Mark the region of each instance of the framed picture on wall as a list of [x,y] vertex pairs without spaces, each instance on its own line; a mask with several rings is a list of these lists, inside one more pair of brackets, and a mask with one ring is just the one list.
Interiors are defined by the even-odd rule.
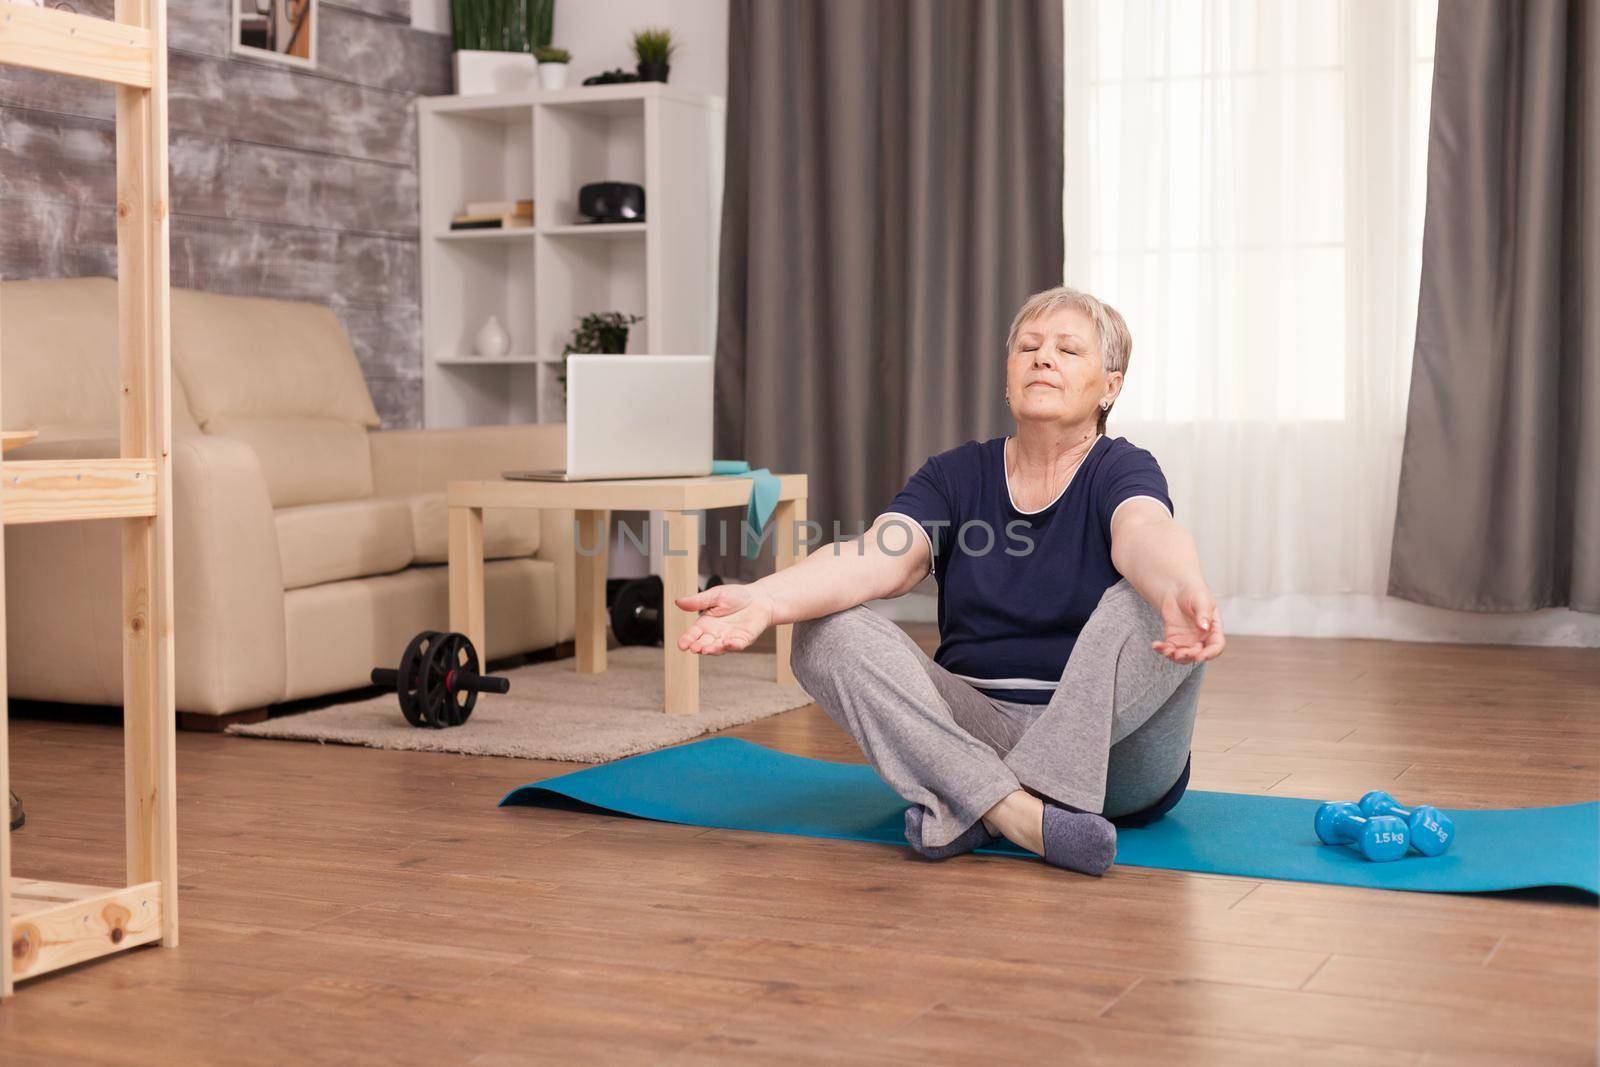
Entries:
[[311,67],[316,66],[316,24],[318,0],[228,0],[233,6],[233,49],[235,53]]

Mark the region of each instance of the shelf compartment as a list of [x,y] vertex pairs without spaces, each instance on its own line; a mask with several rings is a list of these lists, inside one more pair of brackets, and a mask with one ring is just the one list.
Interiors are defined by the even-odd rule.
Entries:
[[436,302],[428,326],[427,340],[430,352],[462,357],[475,350],[477,333],[490,315],[497,316],[510,336],[512,354],[531,353],[543,348],[536,333],[535,317],[537,248],[533,241],[510,240],[488,241],[441,241],[435,250],[435,284],[444,285],[457,296],[448,303]]
[[535,120],[541,148],[535,164],[535,190],[537,221],[547,232],[581,224],[577,198],[582,185],[599,182],[623,182],[641,185],[645,190],[647,218],[654,193],[646,179],[645,101],[636,98],[613,101],[604,108],[542,104],[536,110]]
[[423,204],[423,231],[463,240],[462,235],[492,233],[501,238],[514,231],[450,231],[450,221],[473,201],[512,201],[534,197],[533,112],[524,107],[521,121],[492,121],[471,113],[447,114],[423,126],[420,159],[424,161],[431,195]]
[[530,424],[538,421],[540,376],[547,364],[532,357],[520,356],[496,359],[456,356],[433,359],[434,372],[449,381],[453,398],[481,415],[479,424]]
[[0,487],[5,525],[154,516],[156,508],[157,484],[157,462],[152,459],[107,459],[7,461],[0,465]]
[[[604,239],[547,240],[539,243],[538,332],[533,348],[541,352],[563,352],[580,317],[594,312],[616,311],[642,316],[647,315],[646,241]],[[648,353],[648,318],[631,326],[627,354]]]
[[101,887],[12,877],[10,889],[11,917],[4,941],[12,955],[15,979],[24,979],[160,940],[162,933],[163,894],[159,881],[127,887]]

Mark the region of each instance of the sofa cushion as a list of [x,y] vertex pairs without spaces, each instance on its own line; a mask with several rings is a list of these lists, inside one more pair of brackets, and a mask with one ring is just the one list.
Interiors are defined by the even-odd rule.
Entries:
[[[497,508],[484,510],[484,552],[486,560],[532,556],[540,546],[540,513],[537,509],[515,508]],[[398,498],[406,501],[411,515],[414,559],[417,563],[435,564],[448,562],[448,511],[445,492],[425,492]]]
[[208,431],[212,418],[322,418],[364,427],[377,427],[379,420],[355,355],[334,311],[320,304],[173,290],[173,359],[196,419]]
[[387,574],[401,570],[413,562],[411,516],[404,502],[396,498],[371,498],[275,509],[274,513],[285,591],[329,582]]
[[[6,428],[49,430],[56,427],[109,426],[114,439],[120,416],[121,371],[118,350],[118,286],[113,278],[85,277],[0,282],[0,363],[4,369],[0,421]],[[171,403],[173,430],[180,432],[196,425],[180,379],[174,374]]]
[[257,455],[273,506],[279,508],[372,496],[372,474],[366,430],[353,424],[318,418],[228,418],[209,419],[207,433],[239,440],[251,446]]

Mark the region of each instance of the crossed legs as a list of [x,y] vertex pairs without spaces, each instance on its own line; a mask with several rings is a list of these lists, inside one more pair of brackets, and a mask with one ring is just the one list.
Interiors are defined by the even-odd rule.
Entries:
[[1172,787],[1187,760],[1202,668],[1170,662],[1149,647],[1163,633],[1160,616],[1124,581],[1108,590],[1082,631],[1053,699],[1044,706],[992,700],[937,665],[894,623],[861,606],[795,626],[792,662],[797,678],[825,711],[851,733],[881,777],[916,809],[922,848],[933,855],[957,841],[981,843],[977,823],[1043,855],[1047,824],[1040,825],[1047,801],[1061,810],[1115,816],[1147,808]]

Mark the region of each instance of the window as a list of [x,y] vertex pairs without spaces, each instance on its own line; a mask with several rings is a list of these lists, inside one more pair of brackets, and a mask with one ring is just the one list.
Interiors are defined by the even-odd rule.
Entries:
[[[1104,297],[1126,314],[1135,335],[1134,363],[1118,415],[1136,421],[1260,421],[1345,420],[1358,408],[1377,404],[1403,425],[1419,271],[1435,4],[1381,0],[1068,0],[1066,7],[1066,281]],[[1386,395],[1372,395],[1374,376],[1386,382]]]
[[1153,452],[1166,471],[1179,518],[1195,533],[1208,579],[1220,597],[1384,592],[1386,582],[1416,319],[1435,7],[1422,0],[1065,0],[1065,280],[1113,303],[1127,318],[1135,340],[1129,373],[1108,429]]

